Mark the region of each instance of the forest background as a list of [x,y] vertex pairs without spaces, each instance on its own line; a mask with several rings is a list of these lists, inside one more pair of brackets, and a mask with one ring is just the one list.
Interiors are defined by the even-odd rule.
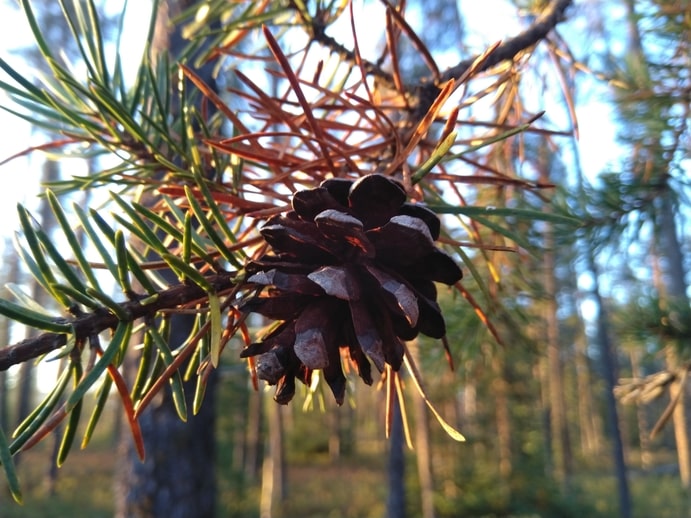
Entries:
[[[689,346],[691,323],[688,296],[689,241],[688,206],[691,7],[688,1],[624,1],[617,2],[575,1],[548,35],[514,55],[465,78],[458,96],[439,115],[440,125],[428,134],[433,156],[452,117],[457,117],[457,140],[427,176],[430,182],[453,175],[476,177],[454,193],[468,210],[443,215],[448,243],[465,272],[465,292],[440,290],[453,371],[439,343],[422,336],[413,349],[429,397],[440,414],[466,437],[466,443],[454,442],[424,406],[410,378],[403,376],[411,449],[395,412],[389,438],[385,432],[385,391],[350,383],[346,404],[338,408],[325,387],[302,393],[288,406],[275,405],[271,390],[255,391],[235,345],[224,353],[213,393],[205,402],[213,415],[205,428],[215,446],[211,463],[185,471],[178,466],[170,481],[157,481],[155,471],[136,474],[138,464],[117,397],[109,399],[88,449],[71,452],[63,467],[56,469],[66,424],[61,422],[41,443],[14,456],[25,505],[18,507],[7,493],[0,496],[1,516],[123,516],[137,504],[136,487],[179,487],[198,477],[209,483],[193,489],[190,502],[209,490],[215,495],[208,516],[441,516],[687,516],[691,497]],[[398,38],[395,60],[403,82],[453,68],[540,21],[545,12],[570,2],[497,2],[484,9],[438,0],[406,3],[405,24],[376,2],[358,3],[353,19],[363,59],[391,70],[391,36]],[[346,54],[309,52],[295,34],[320,16],[330,23],[328,33],[349,49],[354,48],[348,9],[339,3],[247,3],[244,23],[279,28],[282,51],[291,58],[309,56],[302,69],[312,71],[321,58],[337,77],[338,64],[353,67]],[[103,157],[59,158],[57,146],[45,146],[1,164],[3,175],[27,177],[4,205],[12,229],[21,226],[14,209],[18,199],[34,213],[46,234],[62,231],[47,203],[34,196],[39,178],[65,188],[73,176],[103,169]],[[0,428],[10,435],[55,384],[55,371],[29,361],[0,373]],[[285,76],[265,73],[266,40],[258,29],[228,52],[230,64],[210,72],[220,94],[249,87],[232,74],[237,66],[268,92],[285,90]],[[76,78],[85,73],[58,2],[29,2],[53,47],[61,49]],[[4,117],[1,159],[54,140],[56,135]],[[1,56],[32,82],[49,73],[28,32]],[[46,308],[53,304],[34,286],[8,240],[2,275],[15,297],[18,289]],[[198,7],[181,8],[177,20],[193,42],[220,45],[224,33],[211,23],[217,3],[210,1],[206,22],[217,31],[196,40]],[[102,18],[110,53],[118,30],[119,7],[109,2]],[[87,207],[105,204],[102,192],[81,189],[62,198]],[[146,449],[160,447],[167,458],[184,457],[159,435],[154,421]],[[24,339],[24,327],[3,319],[3,345]],[[26,24],[16,2],[3,5],[13,23]],[[170,39],[166,51],[190,60],[198,49],[175,50]],[[329,40],[311,26],[313,40],[329,48]],[[162,507],[143,516],[174,516]],[[2,107],[25,113],[4,96]],[[179,495],[169,505],[184,508]],[[176,2],[162,2],[174,12]]]

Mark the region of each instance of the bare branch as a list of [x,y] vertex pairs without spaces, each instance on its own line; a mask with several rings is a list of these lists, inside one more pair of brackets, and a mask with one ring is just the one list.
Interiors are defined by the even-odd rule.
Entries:
[[[565,11],[572,4],[572,0],[552,0],[542,13],[529,28],[516,36],[505,41],[497,47],[478,69],[478,72],[485,71],[503,61],[510,60],[523,51],[538,43],[546,37],[549,32],[565,19]],[[461,77],[474,63],[478,56],[474,56],[461,62],[442,73],[441,82]]]
[[[503,61],[512,59],[521,52],[538,43],[546,37],[549,32],[565,19],[565,11],[572,4],[572,0],[552,0],[531,26],[523,32],[499,45],[493,53],[478,67],[477,72],[485,71]],[[325,33],[325,28],[316,17],[312,22],[310,27],[313,40],[329,48],[344,60],[351,62],[356,62],[355,54],[334,39]],[[423,84],[435,85],[450,80],[460,78],[480,56],[476,55],[464,60],[442,73],[436,84],[432,80],[422,81]],[[379,65],[362,60],[364,70],[392,88],[395,86],[393,76],[382,69]],[[419,85],[406,85],[409,94],[414,94]]]
[[[132,321],[147,317],[152,318],[159,311],[166,309],[175,309],[190,303],[207,297],[207,293],[198,286],[191,284],[180,284],[171,287],[159,293],[152,302],[142,304],[138,301],[128,301],[120,304],[123,310],[130,315]],[[37,358],[45,354],[63,347],[66,343],[67,335],[55,333],[44,333],[0,349],[0,371],[6,370],[12,366]],[[115,327],[118,323],[118,318],[106,308],[102,308],[67,321],[73,325],[77,339],[85,338]],[[207,281],[212,285],[217,293],[227,291],[235,285],[234,274],[228,273],[207,276]]]

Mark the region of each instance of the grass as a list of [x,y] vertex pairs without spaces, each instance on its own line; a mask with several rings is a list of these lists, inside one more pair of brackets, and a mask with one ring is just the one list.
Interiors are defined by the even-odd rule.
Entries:
[[[374,446],[364,440],[357,440],[357,453],[343,456],[336,462],[330,461],[324,437],[314,431],[326,429],[326,417],[318,413],[309,415],[311,431],[301,429],[293,422],[293,434],[286,437],[286,446],[290,451],[287,461],[286,501],[281,505],[282,517],[323,518],[372,518],[384,516],[387,494],[385,440]],[[25,504],[20,506],[14,503],[5,488],[4,480],[0,479],[0,518],[62,518],[69,515],[78,518],[104,518],[113,516],[113,486],[114,450],[109,426],[104,426],[106,431],[96,436],[87,450],[75,449],[59,472],[54,495],[49,495],[44,484],[50,465],[52,441],[45,441],[23,455],[19,468]],[[572,516],[580,509],[592,509],[587,518],[618,517],[616,481],[602,465],[605,458],[587,465],[580,462],[582,470],[574,476],[572,493],[566,498],[556,495],[550,487],[517,486],[512,489],[520,503],[520,516],[535,518],[563,518],[565,510]],[[691,518],[691,498],[682,490],[676,473],[646,473],[641,470],[632,471],[630,478],[634,518]],[[258,516],[261,481],[246,482],[241,474],[231,468],[232,434],[220,433],[218,455],[218,517],[241,518]],[[459,508],[475,509],[473,516],[487,516],[493,497],[492,488],[496,485],[489,476],[484,482],[476,477],[472,480],[457,480],[447,471],[448,480],[437,480],[439,516],[457,517]],[[407,464],[409,493],[406,497],[410,516],[418,515],[419,497],[416,489],[417,477],[414,457],[410,452]],[[674,457],[655,458],[658,464],[672,465]],[[522,478],[529,484],[535,474],[526,472]],[[440,479],[444,470],[437,465],[437,474]]]
[[313,466],[297,466],[290,470],[288,484],[289,498],[284,507],[284,516],[300,516],[306,518],[377,518],[385,516],[386,490],[385,480],[381,471],[374,470],[351,460],[338,465],[317,467]]
[[[630,489],[632,497],[633,518],[691,518],[691,498],[683,491],[677,474],[652,474],[638,474],[630,477]],[[579,478],[578,483],[584,494],[588,496],[597,512],[603,517],[618,516],[617,487],[614,477],[595,474]]]
[[[6,491],[0,491],[0,518],[61,518],[68,516],[91,518],[111,517],[113,513],[112,496],[112,449],[102,445],[83,451],[75,451],[64,467],[60,469],[55,496],[47,495],[43,483],[49,464],[48,445],[42,445],[27,453],[22,459],[20,469],[26,502],[22,507],[14,504]],[[308,463],[302,459],[289,465],[287,487],[288,499],[282,507],[283,516],[300,516],[304,518],[372,518],[385,516],[386,486],[383,469],[385,459],[375,463],[373,459],[344,458],[339,464],[332,464],[323,456],[315,455],[314,462]],[[634,518],[691,518],[691,503],[680,486],[678,478],[675,474],[637,474],[631,476],[631,490],[633,497]],[[579,498],[587,500],[600,518],[617,517],[616,482],[611,476],[596,472],[576,477],[574,482]],[[219,494],[218,516],[257,517],[259,490],[256,486],[246,488],[243,507],[231,494]],[[219,488],[230,488],[232,482],[223,478],[219,483]],[[537,514],[527,514],[535,518],[553,518]],[[408,463],[411,471],[415,470],[413,463]],[[417,495],[411,495],[411,500],[416,500]]]
[[67,463],[59,469],[54,495],[49,494],[45,483],[51,464],[48,443],[23,454],[19,468],[20,479],[24,498],[24,506],[17,505],[5,489],[0,490],[0,518],[63,518],[68,515],[77,518],[110,518],[113,514],[113,505],[112,490],[113,482],[112,471],[113,461],[110,450],[90,451],[74,451]]

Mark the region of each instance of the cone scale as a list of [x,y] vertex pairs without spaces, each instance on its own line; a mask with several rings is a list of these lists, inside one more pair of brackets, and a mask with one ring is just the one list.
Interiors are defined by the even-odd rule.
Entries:
[[279,403],[288,403],[294,395],[296,379],[308,384],[313,370],[321,370],[339,405],[345,398],[345,379],[341,362],[341,350],[347,352],[364,383],[372,384],[371,363],[382,373],[388,363],[395,371],[401,367],[404,351],[403,342],[415,338],[419,333],[441,339],[447,330],[437,300],[435,283],[453,284],[462,278],[462,272],[450,256],[434,245],[440,234],[440,221],[434,213],[420,204],[409,203],[401,183],[383,175],[371,174],[354,181],[343,179],[328,179],[316,188],[296,192],[292,198],[292,211],[269,219],[260,231],[271,251],[247,265],[248,285],[260,289],[242,304],[241,311],[257,313],[281,322],[273,331],[242,351],[241,357],[256,357],[258,377],[277,386],[275,398]]

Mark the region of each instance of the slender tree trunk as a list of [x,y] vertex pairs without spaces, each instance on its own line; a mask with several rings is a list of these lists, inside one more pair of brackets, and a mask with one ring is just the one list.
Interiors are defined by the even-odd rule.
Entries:
[[354,411],[350,405],[344,405],[333,410],[339,414],[339,433],[340,431],[339,449],[341,458],[347,457],[353,455],[355,437],[354,437],[356,425]]
[[545,276],[544,284],[548,299],[546,313],[548,376],[550,419],[554,472],[557,479],[563,485],[567,485],[572,471],[572,459],[568,426],[566,414],[566,407],[559,330],[557,315],[558,306],[556,297],[557,291],[554,230],[550,225],[545,234],[545,250],[543,258]]
[[283,430],[282,407],[270,399],[265,402],[268,406],[266,414],[267,416],[268,432],[266,452],[264,456],[262,468],[262,482],[260,504],[260,518],[282,518],[281,505],[286,495],[286,480],[283,444]]
[[[563,488],[567,487],[572,471],[572,456],[567,417],[562,351],[558,315],[558,281],[556,272],[557,262],[557,249],[554,226],[548,223],[544,231],[544,247],[542,259],[543,283],[546,299],[544,314],[547,364],[546,373],[548,394],[542,401],[548,404],[549,412],[551,455],[553,475]],[[540,145],[536,151],[536,163],[542,180],[547,183],[554,180],[551,176],[553,158],[546,145]],[[547,211],[552,210],[546,206]]]
[[[32,362],[24,362],[19,367],[17,387],[17,396],[16,425],[20,424],[28,415],[30,411],[33,394],[33,373],[34,371]],[[17,467],[20,463],[23,455],[20,450],[14,456],[14,462]]]
[[[33,375],[34,373],[33,362],[25,362],[20,365],[19,374],[18,389],[17,422],[21,422],[30,412],[32,405],[31,400],[33,396]],[[50,235],[55,224],[50,207],[46,199],[42,199],[39,205],[38,211],[42,229],[46,234]],[[43,163],[42,179],[42,183],[45,183],[57,181],[59,177],[59,164],[54,160],[48,159]],[[31,284],[31,298],[39,305],[45,307],[50,307],[49,297],[37,281],[32,279]],[[18,465],[22,456],[22,452],[18,452],[14,457],[15,464]]]
[[405,483],[405,466],[404,443],[405,443],[401,410],[399,404],[398,399],[394,394],[392,423],[389,441],[388,474],[388,485],[389,489],[387,501],[387,518],[405,518],[406,514]]
[[592,383],[590,369],[588,364],[587,343],[583,335],[577,339],[576,346],[576,375],[578,400],[578,408],[580,435],[581,452],[583,456],[596,455],[600,452],[602,447],[601,432],[601,423],[599,415],[594,410],[592,390]]
[[[683,253],[677,235],[677,224],[672,199],[672,191],[668,181],[668,161],[660,132],[654,130],[649,132],[648,139],[642,146],[640,161],[646,172],[650,171],[659,177],[661,183],[659,192],[655,199],[657,215],[655,231],[658,257],[664,257],[663,284],[664,288],[660,294],[661,301],[671,313],[669,317],[673,320],[677,311],[680,322],[689,321],[690,312]],[[681,481],[684,488],[691,489],[691,455],[689,433],[691,426],[691,397],[682,397],[672,415]],[[626,0],[629,36],[629,52],[638,62],[647,66],[649,62],[645,56],[639,26],[640,17],[636,11],[636,3],[632,0]],[[679,361],[673,349],[675,344],[667,345],[666,358],[668,368],[673,371],[679,367]],[[662,120],[666,117],[657,104],[649,107],[651,114]],[[686,395],[691,390],[688,385],[681,388],[678,383],[673,383],[670,390],[674,394],[681,390]]]
[[[58,468],[57,463],[54,461],[48,465],[45,475],[43,484],[45,488],[45,494],[52,498],[56,495],[57,482],[58,478]],[[61,424],[53,431],[51,440],[53,442],[51,455],[51,459],[56,460],[58,455],[60,443],[63,430],[63,426]]]
[[[461,403],[461,417],[462,429],[468,437],[479,436],[478,427],[478,407],[477,384],[476,378],[472,373],[472,368],[468,362],[464,379]],[[481,458],[484,454],[484,448],[481,441],[472,441],[472,448],[473,456],[477,459]]]
[[[232,447],[231,466],[232,471],[239,473],[244,473],[245,457],[245,452],[247,448],[247,444],[245,440],[247,427],[249,392],[249,387],[245,386],[237,386],[236,391],[237,399],[233,405],[232,416],[232,428],[231,443]],[[221,374],[221,383],[223,383],[224,378]]]
[[540,390],[540,426],[544,439],[546,460],[545,467],[547,473],[554,473],[554,463],[552,447],[553,442],[552,435],[549,398],[550,392],[549,386],[548,361],[546,357],[541,357],[534,368],[536,376],[539,380]]
[[[7,371],[0,371],[0,429],[5,430],[9,429],[9,417],[8,398],[7,396],[8,390]],[[4,318],[0,324],[0,337],[1,343],[10,343],[8,339],[8,321]]]
[[262,423],[264,412],[263,396],[261,392],[252,390],[249,395],[248,402],[248,409],[247,424],[245,434],[245,440],[246,448],[244,458],[244,472],[245,478],[249,483],[257,480],[261,457],[262,443]]
[[[2,273],[2,282],[1,286],[3,287],[9,282],[19,282],[19,255],[10,251],[11,247],[10,243],[6,240],[3,261],[5,267]],[[11,421],[10,415],[9,400],[8,374],[7,371],[0,371],[0,429],[5,430],[9,429]],[[0,344],[10,344],[10,320],[3,317],[0,321]]]
[[[597,308],[595,341],[601,362],[605,387],[604,395],[606,414],[606,421],[609,429],[612,452],[613,468],[617,484],[619,511],[620,518],[631,518],[632,514],[631,498],[623,443],[614,389],[617,382],[617,365],[615,351],[609,335],[610,322],[603,302],[599,286],[599,272],[591,245],[586,241],[580,241],[581,256],[584,260],[584,272],[590,275],[593,280],[593,287],[589,295]],[[585,201],[586,197],[583,181],[583,173],[576,151],[576,178],[580,199]]]
[[[212,518],[215,513],[216,482],[215,467],[215,397],[217,373],[213,372],[207,382],[204,401],[198,414],[189,416],[187,422],[180,421],[168,390],[164,391],[159,399],[142,414],[139,420],[147,456],[144,462],[140,462],[128,434],[123,434],[121,462],[116,479],[116,518]],[[180,25],[174,23],[175,17],[193,4],[193,0],[169,0],[160,2],[152,46],[153,62],[165,52],[174,58],[182,53],[185,43]],[[189,335],[195,319],[184,315],[171,315],[170,349],[178,348]],[[183,385],[188,409],[192,409],[195,390],[195,379]],[[215,88],[211,64],[196,71],[211,88]],[[174,101],[171,111],[180,110]]]
[[[641,467],[644,469],[650,465],[651,460],[650,443],[648,425],[645,410],[645,404],[641,403],[636,403],[636,411]],[[629,354],[631,366],[632,377],[640,379],[642,375],[640,368],[637,350],[632,349]]]
[[[430,436],[428,416],[425,401],[420,397],[414,397],[415,429],[415,450],[421,499],[421,518],[435,518],[434,497],[434,484],[432,468],[432,450],[430,442]],[[416,340],[410,346],[414,361],[420,365],[419,344]]]
[[[691,415],[688,402],[691,397],[688,380],[683,386],[678,379],[670,385],[670,401],[680,396],[679,401],[675,406],[672,416],[673,425],[681,483],[684,488],[691,490],[691,459],[689,439],[689,426],[691,426]],[[674,347],[666,347],[666,361],[669,369],[674,370],[678,369],[680,363]]]
[[597,282],[599,276],[595,262],[591,252],[586,251],[587,266],[596,281],[595,286],[591,294],[598,309],[596,332],[596,338],[603,367],[603,373],[605,384],[605,399],[607,411],[607,419],[610,431],[615,474],[618,485],[619,514],[621,518],[630,518],[632,514],[631,501],[623,443],[614,391],[617,380],[617,369],[614,350],[608,333],[609,323],[606,310],[602,300]]
[[[662,277],[664,286],[664,291],[662,299],[670,312],[670,319],[677,319],[681,322],[688,321],[691,315],[689,308],[689,299],[686,293],[687,285],[685,281],[686,275],[681,247],[676,233],[677,227],[671,200],[671,194],[666,186],[666,191],[659,197],[659,222],[657,227],[659,246],[659,255],[666,259]],[[680,381],[676,381],[670,387],[670,397],[674,398],[681,390],[683,394],[675,408],[672,416],[681,482],[684,487],[691,490],[691,452],[689,435],[691,428],[691,393],[688,380],[685,386],[681,386]],[[666,347],[666,360],[668,369],[674,371],[679,368],[680,363],[676,350],[676,344],[671,344]]]
[[334,406],[328,412],[328,417],[327,415],[329,429],[328,448],[330,461],[334,463],[339,461],[341,454],[341,413],[340,415],[341,408]]
[[509,385],[506,379],[505,364],[505,358],[501,352],[496,352],[491,359],[493,375],[492,388],[492,394],[494,401],[497,441],[497,450],[500,481],[499,481],[502,497],[508,502],[510,495],[510,479],[513,470],[512,459],[510,406],[509,397]]

